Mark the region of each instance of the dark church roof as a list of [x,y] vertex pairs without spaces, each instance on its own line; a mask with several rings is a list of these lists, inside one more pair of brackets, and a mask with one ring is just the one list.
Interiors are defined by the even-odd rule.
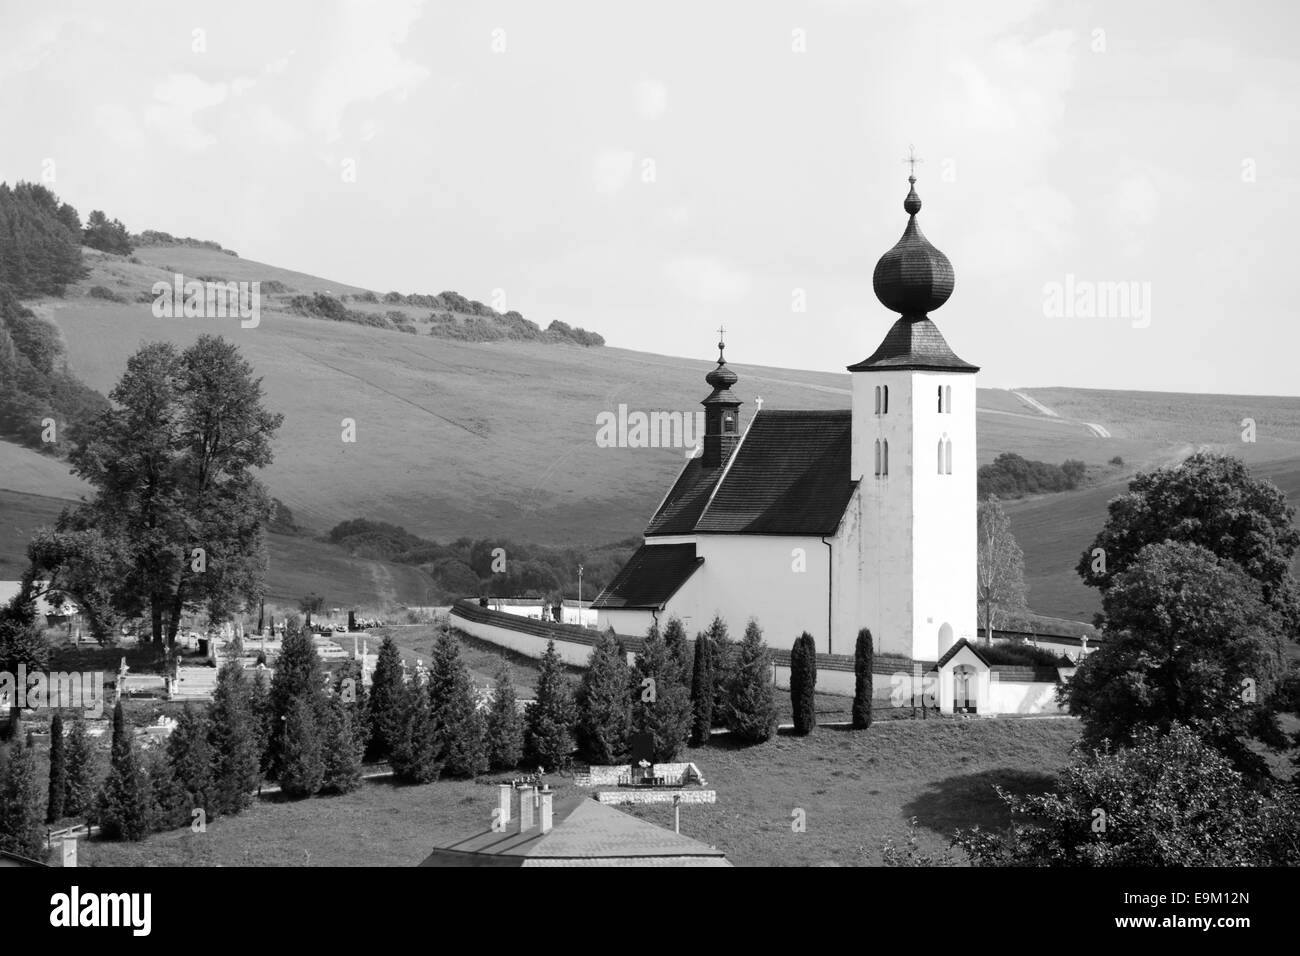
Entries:
[[703,558],[697,557],[695,544],[641,545],[614,579],[598,596],[591,606],[599,608],[661,608],[690,577],[703,562]]
[[850,478],[851,456],[851,410],[765,410],[757,413],[726,468],[706,468],[699,458],[689,461],[646,529],[647,536],[700,533],[791,535],[825,535],[835,532],[856,485]]
[[929,318],[902,316],[893,325],[877,350],[861,362],[847,368],[851,371],[860,371],[869,369],[958,371],[977,372],[978,367],[964,361],[955,355],[935,324]]

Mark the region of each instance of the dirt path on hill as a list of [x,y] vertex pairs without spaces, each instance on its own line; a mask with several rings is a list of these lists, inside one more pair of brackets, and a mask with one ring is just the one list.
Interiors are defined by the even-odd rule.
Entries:
[[1103,425],[1076,419],[1070,419],[1062,418],[1057,412],[1031,397],[1022,391],[1010,390],[1012,394],[1043,416],[1064,422],[1081,425],[1087,429],[1094,437],[1103,439],[1112,437],[1109,431]]

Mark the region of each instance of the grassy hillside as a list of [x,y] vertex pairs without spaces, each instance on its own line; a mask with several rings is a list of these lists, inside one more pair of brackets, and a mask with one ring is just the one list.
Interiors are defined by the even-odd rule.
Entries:
[[[684,460],[681,450],[599,448],[596,443],[596,416],[625,403],[632,410],[696,411],[705,393],[712,332],[701,328],[701,361],[619,350],[526,342],[463,343],[428,334],[427,309],[347,303],[356,310],[405,310],[418,335],[297,315],[288,306],[293,293],[314,292],[355,295],[355,288],[192,246],[149,246],[136,250],[137,261],[87,251],[91,274],[61,298],[45,298],[30,305],[60,327],[74,372],[103,392],[113,387],[128,355],[144,341],[164,338],[185,346],[206,330],[234,339],[264,379],[269,403],[287,416],[276,445],[276,464],[265,474],[272,493],[287,504],[300,522],[320,530],[355,514],[398,523],[427,538],[499,535],[548,543],[580,544],[610,541],[639,532]],[[1054,462],[1075,456],[1096,465],[1116,454],[1141,458],[1146,446],[1096,439],[1083,424],[1046,418],[1005,392],[980,393],[981,462],[1007,449]],[[263,296],[261,324],[245,330],[233,319],[156,319],[141,295],[179,269],[186,275],[280,283],[286,291]],[[849,375],[756,367],[737,362],[744,415],[752,415],[756,395],[770,408],[841,408],[849,403]],[[876,346],[874,331],[845,346],[846,363]],[[42,488],[0,473],[0,486],[35,492]],[[125,301],[118,303],[88,296],[92,286],[108,287]],[[356,444],[340,440],[342,419],[356,420]],[[737,338],[730,355],[743,361],[744,340]],[[888,327],[881,314],[878,335]]]
[[[268,536],[269,560],[267,602],[295,607],[299,598],[313,591],[325,597],[327,607],[380,607],[398,603],[420,606],[428,604],[430,578],[413,566],[351,557],[334,546],[303,537],[272,534]],[[16,580],[26,568],[25,551],[33,531],[42,526],[52,525],[67,501],[57,498],[0,490],[0,580]]]
[[[361,312],[402,312],[416,334],[295,314],[289,304],[295,294],[359,295],[357,288],[196,246],[142,246],[131,260],[87,250],[90,275],[59,297],[28,303],[58,326],[67,345],[70,366],[85,382],[105,392],[118,380],[128,355],[146,341],[164,338],[186,346],[202,332],[218,332],[237,342],[263,379],[269,405],[285,414],[274,465],[263,474],[272,494],[290,507],[299,523],[318,532],[357,515],[390,522],[434,540],[495,536],[577,548],[638,534],[684,461],[682,450],[601,448],[596,444],[597,416],[626,404],[630,410],[694,412],[704,394],[713,334],[702,324],[699,360],[603,348],[523,341],[465,342],[432,335],[428,308],[348,300],[347,308]],[[1095,466],[1086,489],[1009,505],[1027,561],[1031,606],[1042,614],[1088,620],[1097,606],[1096,593],[1081,586],[1070,568],[1104,520],[1106,503],[1137,469],[1169,464],[1204,446],[1242,456],[1294,497],[1300,496],[1300,399],[1046,389],[979,390],[977,419],[980,464],[1005,451],[1056,464],[1073,457]],[[178,271],[188,276],[280,283],[263,296],[260,326],[242,330],[237,319],[156,319],[147,300],[149,287]],[[296,539],[273,545],[273,586],[296,596],[317,571],[360,593],[406,595],[400,599],[420,604],[419,583],[376,561],[362,567]],[[845,408],[850,402],[849,375],[751,366],[737,360],[743,421],[753,415],[756,396],[769,408]],[[84,491],[60,461],[0,443],[0,488],[66,498]],[[846,363],[868,353],[887,329],[888,317],[879,313],[857,341],[844,343]],[[1256,442],[1241,442],[1241,419],[1256,420]],[[341,441],[342,420],[356,422],[356,443]],[[734,337],[729,356],[744,360],[743,329]],[[111,289],[120,303],[88,295],[94,286]],[[1116,455],[1125,461],[1121,467],[1104,465]]]

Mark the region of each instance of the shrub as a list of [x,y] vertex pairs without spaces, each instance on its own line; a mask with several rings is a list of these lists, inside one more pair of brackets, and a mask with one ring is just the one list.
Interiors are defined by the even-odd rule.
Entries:
[[1124,464],[1124,460],[1121,456],[1117,455],[1109,459],[1109,464],[1113,466],[1117,466],[1122,467]]
[[756,621],[751,619],[746,628],[744,636],[736,650],[736,659],[728,683],[726,717],[728,729],[744,743],[761,743],[771,738],[776,731],[777,717],[771,673],[771,654],[762,639],[762,633]]
[[980,652],[990,665],[1000,665],[1053,668],[1074,666],[1074,662],[1064,655],[1045,648],[1036,647],[1019,638],[1013,641],[979,645]]
[[[107,287],[101,285],[97,285],[90,288],[88,294],[91,297],[118,303],[127,301],[122,296]],[[149,300],[152,301],[152,295]]]
[[816,725],[815,699],[816,687],[816,648],[814,639],[806,630],[796,640],[791,652],[790,687],[794,727],[797,734],[808,735]]
[[1279,788],[1272,792],[1255,790],[1227,759],[1186,727],[1175,723],[1166,735],[1151,729],[1140,732],[1131,748],[1103,749],[1076,758],[1064,775],[1057,793],[1019,797],[998,789],[999,796],[1014,815],[1010,830],[996,835],[977,828],[958,832],[953,843],[965,850],[976,865],[1184,867],[1198,866],[1294,866],[1300,863],[1300,804],[1295,793]]
[[871,633],[868,628],[862,628],[858,633],[855,648],[855,690],[852,708],[852,726],[856,729],[865,729],[870,727],[872,721],[873,681],[872,673],[873,657],[873,645]]

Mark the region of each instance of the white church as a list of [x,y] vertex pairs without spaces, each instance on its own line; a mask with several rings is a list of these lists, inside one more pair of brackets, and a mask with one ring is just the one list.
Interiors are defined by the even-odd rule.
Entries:
[[874,294],[898,317],[874,352],[848,368],[852,375],[852,408],[837,411],[759,409],[742,432],[739,399],[732,391],[738,380],[719,350],[718,366],[707,375],[703,453],[688,461],[649,522],[643,544],[595,602],[599,627],[630,635],[643,635],[651,624],[679,616],[693,634],[720,614],[736,637],[751,617],[757,619],[770,646],[787,649],[803,630],[813,635],[820,653],[852,655],[859,628],[870,628],[876,651],[927,662],[975,655],[976,628],[976,368],[955,355],[930,316],[954,291],[951,262],[923,236],[917,218],[921,205],[912,175],[904,207],[909,217],[903,236],[875,265]]

